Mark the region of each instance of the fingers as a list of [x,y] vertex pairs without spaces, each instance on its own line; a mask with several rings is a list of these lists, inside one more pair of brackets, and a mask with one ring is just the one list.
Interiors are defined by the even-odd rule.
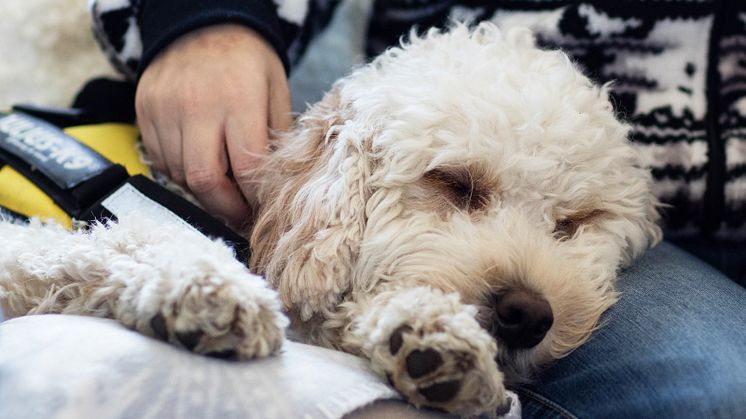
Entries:
[[251,103],[243,103],[235,108],[244,110],[234,113],[228,117],[225,125],[226,133],[226,143],[229,155],[232,172],[245,198],[250,202],[255,202],[258,185],[257,171],[269,149],[269,130],[287,130],[292,123],[291,106],[291,97],[284,71],[281,66],[269,77],[270,81],[266,84],[260,86],[265,88],[255,92],[254,98],[267,98],[263,101],[258,101]]
[[136,98],[135,105],[138,124],[142,141],[147,153],[147,157],[151,162],[153,167],[161,173],[168,174],[168,170],[164,159],[163,152],[161,148],[155,121],[153,120],[148,107],[152,100],[148,97],[151,92],[144,92],[142,88],[143,84],[139,84],[136,93]]
[[[178,124],[176,119],[165,117],[156,113],[151,119],[150,113],[143,111],[139,114],[138,124],[141,132],[143,143],[150,159],[155,169],[167,175],[175,182],[184,186],[185,183],[182,154],[183,150],[181,129]],[[161,122],[157,123],[153,120]]]
[[140,119],[138,122],[141,138],[144,146],[147,153],[147,157],[150,161],[154,169],[161,173],[168,174],[168,170],[165,164],[156,129],[152,122],[149,120]]
[[183,146],[183,165],[186,185],[192,191],[208,212],[221,215],[234,225],[239,225],[245,222],[250,210],[237,185],[226,175],[229,165],[223,140],[223,131],[217,120],[194,120],[184,125]]
[[165,123],[160,125],[156,128],[160,147],[163,154],[163,160],[167,169],[168,176],[175,182],[181,185],[185,185],[185,179],[182,154],[183,148],[181,128],[176,124]]
[[254,172],[261,163],[268,148],[268,130],[267,126],[268,110],[265,106],[256,106],[244,115],[229,116],[225,125],[225,132],[227,149],[232,173],[241,191],[247,200],[253,203],[257,188]]
[[293,121],[291,112],[292,104],[291,96],[288,84],[283,73],[271,82],[269,96],[269,125],[271,129],[282,131],[289,129]]

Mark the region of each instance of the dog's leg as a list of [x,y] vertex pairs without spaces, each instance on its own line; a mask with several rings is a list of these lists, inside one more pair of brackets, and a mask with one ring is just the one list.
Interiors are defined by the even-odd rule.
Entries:
[[462,415],[493,414],[506,403],[502,375],[495,362],[496,342],[475,320],[476,307],[461,304],[457,294],[445,294],[429,287],[421,287],[383,291],[369,299],[358,302],[351,308],[352,322],[344,340],[351,350],[360,352],[371,359],[374,369],[384,375],[412,404],[439,408]]
[[268,288],[263,279],[252,274],[234,258],[229,249],[181,226],[166,226],[140,220],[125,220],[118,224],[94,227],[89,233],[70,233],[60,227],[33,222],[29,227],[0,222],[0,302],[8,316],[45,313],[81,314],[112,318],[145,334],[162,338],[198,353],[236,356],[242,359],[265,356],[275,352],[281,345],[287,320],[281,312],[276,293]]

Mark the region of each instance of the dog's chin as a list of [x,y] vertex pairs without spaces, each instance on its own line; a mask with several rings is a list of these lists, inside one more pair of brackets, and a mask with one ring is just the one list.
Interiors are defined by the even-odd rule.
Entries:
[[[557,359],[562,357],[564,354],[556,356],[550,352],[551,340],[553,336],[551,330],[539,343],[532,347],[526,348],[512,348],[501,339],[497,334],[494,325],[486,326],[484,321],[480,321],[481,326],[492,336],[496,343],[497,349],[495,360],[500,370],[505,376],[506,383],[519,384],[526,384],[535,380],[537,372]],[[488,311],[492,314],[493,310],[483,308],[479,311],[483,313]]]
[[[541,347],[543,342],[533,348],[511,349],[502,343],[498,337],[496,339],[498,350],[495,360],[500,370],[504,373],[506,383],[511,384],[524,384],[529,383],[535,379],[535,375],[539,368],[549,362],[548,356],[541,356]],[[543,358],[545,362],[536,362]]]

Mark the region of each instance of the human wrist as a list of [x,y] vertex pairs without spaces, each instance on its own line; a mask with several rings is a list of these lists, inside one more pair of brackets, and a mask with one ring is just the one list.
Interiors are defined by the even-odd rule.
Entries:
[[142,74],[156,56],[160,55],[177,40],[201,29],[228,24],[240,25],[256,33],[272,48],[288,74],[289,64],[274,5],[270,0],[262,0],[251,2],[243,0],[196,0],[185,2],[178,0],[159,0],[157,1],[145,1],[139,15],[143,47],[142,57],[138,70],[138,76]]

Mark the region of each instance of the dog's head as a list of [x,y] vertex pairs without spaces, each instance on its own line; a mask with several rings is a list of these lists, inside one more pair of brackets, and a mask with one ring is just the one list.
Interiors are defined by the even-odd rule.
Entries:
[[299,118],[294,130],[280,139],[262,174],[261,211],[251,240],[255,254],[251,264],[278,287],[287,308],[304,320],[317,316],[331,319],[341,303],[384,287],[424,285],[459,293],[463,301],[479,307],[479,321],[498,339],[499,359],[509,376],[523,375],[535,365],[563,356],[587,340],[602,312],[614,302],[613,281],[619,268],[627,264],[660,237],[650,175],[627,139],[628,128],[616,119],[605,89],[593,85],[562,52],[538,50],[528,30],[501,31],[487,23],[472,30],[458,24],[445,33],[433,30],[391,50],[339,82],[324,99]]

